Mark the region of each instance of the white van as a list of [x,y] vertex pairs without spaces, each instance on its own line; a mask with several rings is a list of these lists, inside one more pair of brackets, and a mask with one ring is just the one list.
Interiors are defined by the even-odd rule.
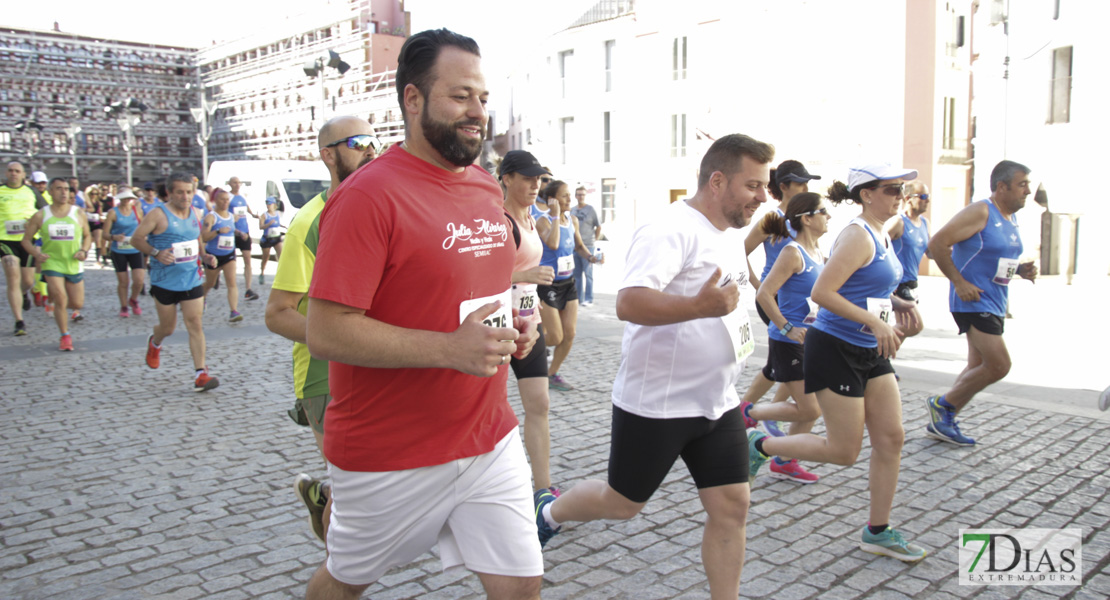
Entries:
[[[215,161],[211,165],[204,183],[228,190],[228,180],[232,177],[238,177],[242,183],[240,193],[247,201],[251,211],[259,215],[266,212],[266,197],[275,197],[280,201],[279,206],[282,213],[281,224],[287,227],[298,210],[306,203],[330,185],[330,175],[326,167],[321,161],[275,160],[238,160],[234,161]],[[252,239],[257,241],[260,236],[257,219],[247,217]]]

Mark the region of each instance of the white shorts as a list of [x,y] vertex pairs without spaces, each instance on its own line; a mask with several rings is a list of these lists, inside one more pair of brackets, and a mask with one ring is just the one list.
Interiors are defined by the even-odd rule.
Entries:
[[529,469],[516,426],[489,453],[434,466],[402,471],[376,472],[352,472],[328,464],[332,485],[332,514],[327,536],[328,558],[325,566],[333,577],[352,586],[373,583],[392,567],[410,563],[438,543],[443,570],[462,565],[475,572],[518,577],[543,576],[543,562],[535,520]]

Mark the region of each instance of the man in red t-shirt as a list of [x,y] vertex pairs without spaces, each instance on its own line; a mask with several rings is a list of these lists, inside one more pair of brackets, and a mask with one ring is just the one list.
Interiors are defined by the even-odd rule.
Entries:
[[480,153],[488,119],[478,47],[473,40],[444,29],[413,35],[402,46],[396,78],[399,100],[406,123],[406,140],[351,176],[336,189],[320,217],[320,239],[309,297],[307,343],[313,356],[328,360],[332,400],[325,417],[324,448],[332,481],[333,514],[327,536],[329,558],[309,582],[307,598],[356,598],[390,568],[410,562],[438,543],[444,569],[461,564],[476,572],[491,598],[539,598],[543,563],[535,528],[528,467],[506,391],[509,355],[526,355],[537,337],[535,329],[512,315],[510,286],[516,245],[504,215],[498,183],[473,162]]

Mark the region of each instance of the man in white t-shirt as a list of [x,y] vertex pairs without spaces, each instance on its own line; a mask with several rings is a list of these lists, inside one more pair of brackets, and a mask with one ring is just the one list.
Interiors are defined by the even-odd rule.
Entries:
[[607,481],[583,481],[557,498],[544,489],[536,493],[537,521],[541,545],[560,530],[561,522],[632,518],[640,512],[680,455],[695,481],[707,518],[701,551],[713,598],[735,598],[738,594],[745,544],[745,523],[749,502],[746,432],[735,384],[754,345],[746,309],[738,304],[742,293],[750,290],[741,227],[746,226],[766,196],[774,147],[743,135],[732,134],[715,141],[701,161],[697,193],[689,200],[672,204],[658,219],[637,229],[629,248],[624,278],[617,299],[617,315],[626,322],[621,363],[613,388],[612,438]]

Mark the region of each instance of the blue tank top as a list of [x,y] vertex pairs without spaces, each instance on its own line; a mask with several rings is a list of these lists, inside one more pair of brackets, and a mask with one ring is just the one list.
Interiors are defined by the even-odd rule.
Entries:
[[[812,325],[803,322],[810,312],[810,298],[813,286],[824,266],[823,262],[818,258],[810,256],[801,245],[795,241],[791,241],[786,245],[797,248],[804,260],[804,270],[794,274],[781,286],[778,292],[778,306],[784,317],[795,327],[808,327]],[[768,328],[769,337],[778,341],[796,344],[794,340],[782,335],[772,321]]]
[[[560,234],[559,247],[555,250],[550,249],[546,243],[543,244],[543,252],[540,264],[544,266],[549,266],[555,270],[555,281],[565,280],[573,277],[574,267],[574,261],[573,257],[575,245],[573,224],[568,223],[567,225],[560,225]],[[544,215],[546,219],[550,220],[549,215]]]
[[[838,291],[843,297],[864,310],[868,310],[868,298],[888,300],[902,278],[902,268],[889,245],[889,238],[884,234],[882,241],[865,221],[857,217],[850,222],[849,226],[856,225],[862,227],[872,238],[875,248],[873,257],[868,264],[852,273],[847,280]],[[862,324],[845,318],[821,307],[813,327],[857,346],[868,348],[877,348],[877,341],[871,333],[864,332]]]
[[156,198],[154,201],[149,203],[144,200],[140,200],[141,209],[144,216],[150,214],[155,208],[163,203]]
[[235,251],[235,236],[233,222],[233,215],[229,214],[227,218],[223,218],[215,211],[209,213],[215,217],[215,221],[209,231],[218,231],[225,227],[231,228],[227,234],[219,234],[206,243],[206,252],[216,256],[226,256]]
[[247,201],[241,195],[234,195],[229,203],[229,210],[234,214],[236,208],[241,208],[242,217],[235,219],[235,229],[242,233],[249,233],[246,209],[248,205]]
[[201,211],[202,215],[206,215],[208,211],[206,203],[203,197],[198,194],[195,194],[192,199],[192,206],[197,209]]
[[[769,236],[762,242],[765,253],[766,259],[760,280],[765,279],[782,249],[795,238],[797,233],[787,219],[786,224],[790,238],[779,238],[776,242],[773,236]],[[779,216],[785,218],[784,212],[776,207],[775,211]]]
[[1024,249],[1015,217],[1004,218],[990,199],[979,201],[986,203],[989,209],[987,224],[982,231],[966,240],[954,244],[952,251],[953,263],[966,280],[983,290],[978,302],[965,302],[956,295],[954,285],[950,284],[950,312],[969,312],[988,313],[1001,317],[1005,317],[1008,300],[1008,287],[1009,279],[1016,276],[1016,271],[1007,274],[1005,261],[1014,261],[1009,264],[1016,270],[1016,262]]
[[280,214],[276,214],[272,216],[266,213],[263,223],[263,228],[262,235],[264,239],[277,238],[280,234]]
[[166,215],[167,227],[163,233],[149,235],[147,239],[149,244],[158,250],[170,248],[174,250],[174,264],[165,265],[153,258],[148,262],[151,285],[170,291],[188,291],[200,285],[202,280],[200,272],[199,251],[199,243],[200,223],[194,209],[190,206],[188,218],[182,219],[175,216],[167,206],[161,204],[159,208]]
[[113,236],[120,234],[124,234],[128,239],[124,244],[123,248],[120,247],[120,242],[114,241],[111,242],[111,251],[120,254],[135,254],[139,251],[130,245],[129,240],[138,226],[138,219],[133,209],[130,215],[123,215],[117,206],[111,210],[115,213],[115,218],[111,229],[109,233]]
[[902,213],[901,218],[903,222],[903,235],[892,242],[892,247],[902,266],[904,274],[900,283],[917,280],[921,260],[927,250],[929,235],[928,221],[924,216],[920,217],[922,223],[920,227],[914,225],[910,217]]

